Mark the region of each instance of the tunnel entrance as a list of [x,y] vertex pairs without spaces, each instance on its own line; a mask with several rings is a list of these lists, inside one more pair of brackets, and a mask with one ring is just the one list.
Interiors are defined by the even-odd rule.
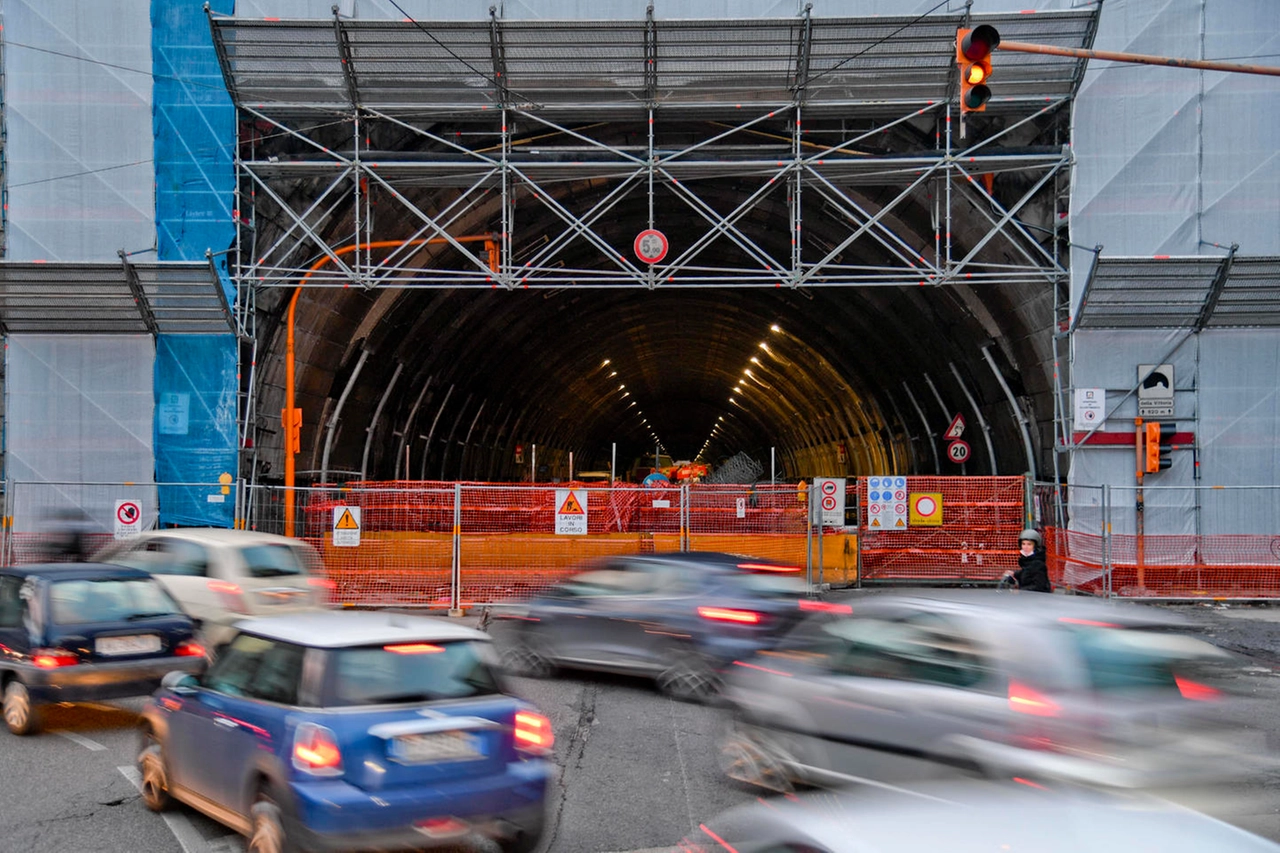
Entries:
[[[916,18],[816,18],[807,14],[783,19],[588,21],[257,20],[211,16],[215,44],[238,115],[236,276],[243,347],[245,471],[252,483],[403,479],[543,481],[568,477],[571,452],[580,471],[654,454],[715,464],[740,453],[775,462],[783,478],[881,473],[978,474],[1051,473],[1055,334],[1067,313],[1066,227],[1071,104],[1083,73],[1083,59],[1002,55],[987,111],[961,115],[955,101],[954,34],[980,16],[932,15]],[[1089,47],[1099,12],[1093,10],[980,17],[1010,39]],[[972,453],[949,457],[943,435],[960,418]]]

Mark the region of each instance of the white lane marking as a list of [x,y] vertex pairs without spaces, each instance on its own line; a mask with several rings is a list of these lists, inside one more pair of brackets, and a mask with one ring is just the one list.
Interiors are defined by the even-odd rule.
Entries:
[[[176,839],[184,853],[206,853],[209,845],[187,818],[181,814],[162,812],[160,815]],[[135,766],[117,766],[118,771],[141,791],[141,780],[139,772]]]
[[691,830],[697,826],[698,822],[695,817],[691,797],[689,779],[679,733],[679,724],[676,713],[677,702],[668,696],[668,705],[677,756],[682,777],[682,787],[685,799],[686,813],[689,820],[689,826]]
[[61,730],[56,730],[55,733],[91,751],[105,751],[107,747],[95,741],[69,731]]

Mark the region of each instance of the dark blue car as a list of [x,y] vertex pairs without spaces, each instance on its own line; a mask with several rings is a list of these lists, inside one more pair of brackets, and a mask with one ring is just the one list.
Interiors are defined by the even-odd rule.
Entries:
[[805,608],[823,605],[803,597],[807,589],[800,568],[736,555],[706,552],[631,554],[596,561],[527,604],[497,609],[491,629],[500,648],[504,666],[517,675],[546,676],[557,666],[653,677],[662,691],[682,700],[705,700],[717,694],[725,666],[772,645],[805,614]]
[[439,619],[373,612],[315,612],[243,622],[207,672],[199,678],[178,673],[167,678],[143,712],[144,739],[139,761],[144,801],[153,811],[165,808],[173,797],[247,836],[252,853],[278,853],[285,850],[407,850],[490,838],[507,851],[531,851],[541,837],[553,739],[549,720],[526,703],[503,693],[491,667],[488,635]]
[[152,693],[166,673],[176,670],[194,673],[202,671],[207,662],[204,648],[193,639],[193,622],[149,574],[133,569],[90,562],[0,567],[0,687],[3,691],[3,712],[7,729],[21,736],[39,731],[41,704],[103,700]]

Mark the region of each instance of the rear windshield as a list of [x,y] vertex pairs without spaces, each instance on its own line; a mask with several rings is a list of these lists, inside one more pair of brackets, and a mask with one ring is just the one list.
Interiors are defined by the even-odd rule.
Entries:
[[52,583],[50,594],[53,624],[70,625],[102,622],[125,621],[134,618],[182,613],[181,609],[159,584],[150,578],[63,580]]
[[463,641],[443,643],[400,643],[392,645],[338,649],[333,654],[331,705],[370,705],[470,697],[498,693],[498,685],[486,661],[487,651],[479,643]]
[[1084,665],[1089,686],[1098,692],[1177,689],[1177,677],[1195,676],[1198,681],[1212,671],[1212,663],[1221,661],[1222,653],[1208,643],[1189,637],[1145,631],[1099,628],[1074,628],[1068,631]]
[[763,572],[731,575],[731,583],[763,597],[795,597],[803,594],[808,590],[804,578],[795,573]]
[[265,578],[287,576],[304,574],[306,570],[295,548],[287,545],[262,545],[244,548],[242,553],[248,575],[257,578]]

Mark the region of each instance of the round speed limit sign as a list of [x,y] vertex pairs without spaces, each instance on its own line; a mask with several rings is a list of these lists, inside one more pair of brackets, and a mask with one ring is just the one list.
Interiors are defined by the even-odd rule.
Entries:
[[643,262],[654,265],[664,259],[668,251],[668,241],[663,233],[655,229],[646,229],[636,236],[633,246],[633,250],[637,258]]
[[947,448],[947,454],[950,460],[955,463],[962,463],[967,460],[970,454],[970,447],[968,443],[959,439],[951,441]]

